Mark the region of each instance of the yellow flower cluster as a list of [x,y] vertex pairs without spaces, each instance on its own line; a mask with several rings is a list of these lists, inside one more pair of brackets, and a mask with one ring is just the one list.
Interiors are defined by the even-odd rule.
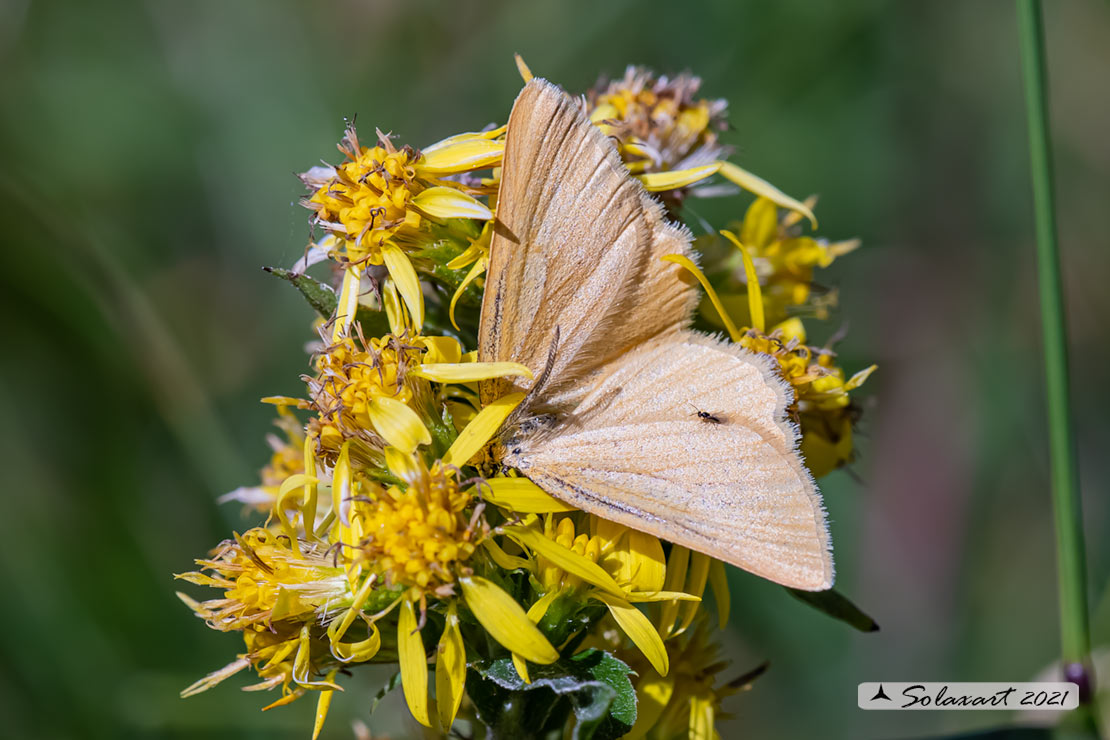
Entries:
[[682,74],[672,80],[666,77],[656,77],[646,68],[629,66],[621,79],[600,84],[588,93],[591,119],[610,135],[616,137],[631,172],[658,172],[711,163],[720,158],[723,149],[718,142],[718,133],[727,127],[725,116],[727,103],[724,99],[712,100],[696,97],[702,80],[689,74]]
[[318,415],[311,427],[325,449],[337,452],[343,441],[350,439],[366,440],[379,450],[384,446],[374,424],[374,417],[380,414],[374,406],[384,398],[408,404],[413,401],[413,378],[407,378],[408,371],[418,364],[424,348],[407,343],[391,334],[379,338],[341,337],[315,357],[316,376],[306,380],[311,402]]
[[357,522],[362,536],[353,556],[370,572],[380,574],[386,587],[396,585],[410,589],[409,597],[417,600],[426,592],[446,597],[452,595],[460,564],[464,563],[474,552],[476,535],[464,513],[472,497],[460,490],[454,473],[436,464],[430,471],[422,468],[412,470],[408,488],[363,486],[364,496],[353,502],[349,516]]
[[[836,293],[832,289],[816,289],[815,270],[827,268],[838,258],[858,248],[859,239],[830,242],[801,234],[801,215],[796,212],[778,208],[773,201],[758,197],[750,206],[742,222],[733,226],[733,230],[753,261],[761,292],[766,324],[775,327],[788,319],[805,313],[821,320],[828,319],[830,310],[836,306]],[[746,274],[742,257],[737,250],[728,250],[719,263],[722,273],[719,283],[724,304],[743,321],[750,321],[741,291],[746,292]],[[816,198],[810,198],[804,203],[811,208],[816,205]]]
[[318,545],[307,545],[298,552],[291,548],[289,539],[263,528],[255,528],[219,546],[211,558],[196,561],[205,570],[183,574],[177,577],[193,584],[223,589],[223,597],[199,603],[181,592],[177,595],[215,630],[242,632],[247,650],[235,661],[183,690],[183,697],[204,691],[247,667],[253,667],[263,680],[245,690],[262,690],[281,686],[283,697],[270,706],[290,702],[304,693],[305,687],[331,685],[330,680],[323,681],[313,678],[341,663],[329,651],[324,638],[326,631],[318,620],[348,607],[353,599],[343,569],[330,564],[325,551]]
[[[249,668],[262,679],[251,690],[281,687],[280,705],[315,691],[318,698],[314,735],[319,734],[343,670],[370,661],[398,664],[406,703],[417,722],[446,734],[458,718],[479,721],[474,703],[466,699],[467,671],[504,660],[526,684],[538,669],[552,670],[587,646],[614,650],[639,672],[630,677],[643,707],[630,736],[713,737],[714,719],[730,687],[718,685],[703,615],[702,598],[711,588],[722,627],[728,620],[729,596],[722,562],[577,510],[511,471],[488,464],[484,454],[521,400],[521,393],[481,403],[476,383],[494,378],[533,375],[527,367],[511,362],[479,362],[472,346],[475,316],[456,324],[455,309],[463,296],[480,295],[492,231],[506,127],[454,135],[421,150],[395,145],[379,132],[374,146],[363,146],[351,125],[339,146],[343,162],[303,173],[313,224],[326,231],[296,268],[331,259],[335,285],[322,291],[335,302],[325,319],[303,399],[273,396],[282,432],[258,487],[239,489],[229,496],[269,514],[265,521],[223,544],[180,579],[220,593],[207,601],[180,596],[212,629],[241,632],[245,648],[236,660],[185,690],[189,696]],[[717,174],[760,196],[739,231],[749,242],[721,262],[720,286],[747,287],[751,330],[737,331],[708,279],[688,260],[683,264],[700,279],[735,341],[775,358],[796,390],[806,456],[822,454],[810,439],[831,443],[833,461],[850,459],[851,407],[848,395],[867,375],[844,379],[831,351],[807,347],[801,322],[787,314],[794,306],[811,305],[813,271],[849,250],[793,233],[810,208],[725,160],[716,133],[723,128],[725,103],[698,98],[699,79],[686,75],[670,80],[631,68],[622,79],[601,87],[589,97],[592,120],[619,139],[622,157],[644,185],[675,204],[690,187]],[[767,331],[763,309],[777,326]]]
[[631,172],[637,175],[647,190],[658,193],[674,216],[692,186],[699,185],[697,194],[707,195],[722,191],[708,184],[709,179],[718,174],[733,185],[815,221],[811,208],[787,195],[770,183],[726,160],[730,150],[719,144],[717,134],[726,128],[727,102],[696,97],[702,80],[684,73],[673,79],[654,76],[649,70],[629,65],[622,79],[600,82],[588,95],[590,118],[605,132],[616,139],[623,159]]
[[846,379],[843,369],[836,365],[836,354],[830,349],[812,347],[804,344],[805,334],[800,320],[795,318],[786,321],[768,335],[751,328],[745,331],[738,343],[753,351],[769,355],[778,363],[783,376],[795,390],[795,401],[792,409],[802,429],[802,452],[811,473],[819,478],[853,459],[852,424],[858,412],[853,408],[849,392],[863,384],[877,366],[872,365]]
[[332,176],[315,191],[305,204],[315,211],[315,220],[338,238],[343,258],[354,263],[382,264],[382,247],[395,236],[402,227],[418,228],[421,220],[420,213],[412,207],[415,195],[422,189],[416,178],[414,163],[419,156],[410,146],[397,150],[386,136],[379,134],[378,145],[371,148],[360,145],[355,127],[349,126],[339,149],[347,160],[332,170]]

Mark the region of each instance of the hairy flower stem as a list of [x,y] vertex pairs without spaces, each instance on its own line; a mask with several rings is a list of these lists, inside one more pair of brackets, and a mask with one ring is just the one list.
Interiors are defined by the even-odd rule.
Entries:
[[1079,683],[1081,700],[1089,700],[1092,694],[1084,537],[1076,455],[1070,414],[1066,326],[1055,221],[1051,147],[1047,96],[1043,25],[1040,0],[1017,0],[1017,7],[1030,146],[1030,161],[1035,210],[1037,267],[1042,321],[1053,499],[1057,548],[1063,662],[1065,677]]

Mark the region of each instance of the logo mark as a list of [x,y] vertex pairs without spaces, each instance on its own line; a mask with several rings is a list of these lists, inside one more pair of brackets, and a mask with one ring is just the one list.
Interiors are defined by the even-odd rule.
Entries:
[[877,693],[871,698],[871,701],[882,699],[888,701],[892,701],[891,699],[885,692],[882,684],[880,683]]

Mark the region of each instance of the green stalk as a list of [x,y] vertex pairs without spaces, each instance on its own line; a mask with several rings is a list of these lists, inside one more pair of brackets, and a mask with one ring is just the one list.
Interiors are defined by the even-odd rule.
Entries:
[[1057,548],[1062,654],[1066,679],[1079,682],[1081,698],[1090,696],[1088,601],[1086,589],[1085,549],[1076,455],[1070,412],[1066,325],[1056,232],[1051,146],[1046,87],[1046,72],[1041,0],[1016,0],[1029,133],[1031,175],[1034,197],[1037,265],[1045,363],[1046,393],[1051,461],[1052,492]]

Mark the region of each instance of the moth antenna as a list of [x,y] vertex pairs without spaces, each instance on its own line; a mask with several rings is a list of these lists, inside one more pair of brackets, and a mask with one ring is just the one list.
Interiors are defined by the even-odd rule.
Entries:
[[550,377],[560,342],[560,327],[556,326],[554,330],[551,345],[549,346],[547,358],[543,369],[522,401],[508,416],[503,423],[501,428],[503,432],[516,426],[531,406],[534,399],[541,394]]
[[541,372],[540,376],[536,379],[521,405],[523,406],[533,399],[544,387],[549,379],[554,363],[560,341],[560,327],[557,325],[554,330],[553,335],[552,342],[549,348],[547,357],[544,368]]

